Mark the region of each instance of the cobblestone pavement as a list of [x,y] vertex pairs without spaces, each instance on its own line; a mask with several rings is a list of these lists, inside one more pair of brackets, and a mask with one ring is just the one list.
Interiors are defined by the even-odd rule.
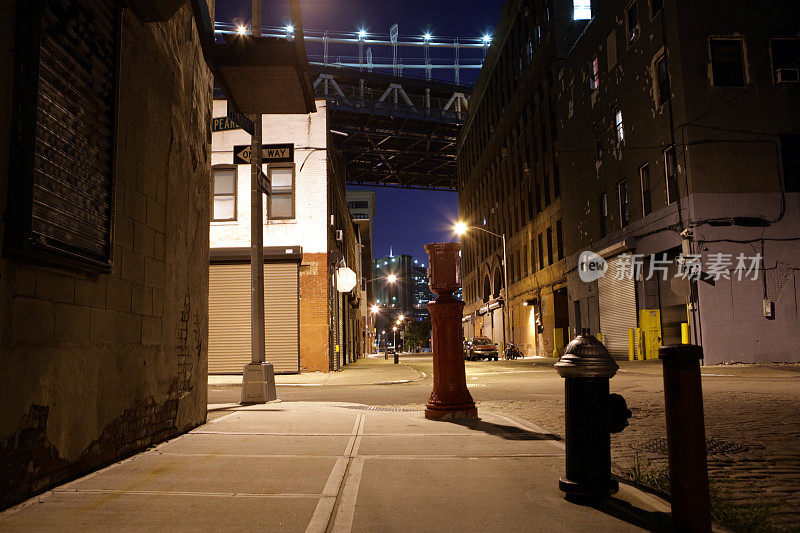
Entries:
[[[757,366],[753,365],[703,367],[704,406],[710,478],[737,504],[758,504],[772,507],[772,525],[777,529],[800,531],[800,365]],[[663,399],[663,382],[659,362],[624,364],[620,372],[611,382],[611,391],[624,395],[633,414],[629,427],[619,434],[612,435],[612,459],[615,471],[624,475],[638,460],[639,464],[666,467],[667,453]],[[563,396],[550,393],[533,395],[531,400],[479,400],[481,389],[472,388],[479,410],[511,415],[533,423],[552,433],[564,436],[564,409]]]

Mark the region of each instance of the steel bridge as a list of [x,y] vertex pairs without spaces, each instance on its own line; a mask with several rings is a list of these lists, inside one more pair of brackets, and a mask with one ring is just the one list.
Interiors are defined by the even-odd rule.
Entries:
[[[443,39],[425,35],[418,37],[400,36],[395,24],[388,34],[347,33],[303,31],[304,40],[323,44],[323,53],[320,57],[309,55],[316,97],[326,99],[333,147],[343,166],[348,184],[429,189],[457,190],[456,143],[459,130],[468,113],[468,100],[472,87],[458,83],[460,70],[480,68],[491,38],[487,36],[475,39]],[[358,56],[337,56],[335,62],[329,52],[329,45],[358,48]],[[294,39],[292,27],[263,29],[264,36]],[[392,48],[392,59],[372,58],[371,46]],[[423,50],[425,58],[398,58],[398,48]],[[217,34],[233,33],[244,30],[229,23],[216,22]],[[452,71],[455,83],[433,80],[434,72]],[[451,51],[452,58],[432,57],[431,50]],[[424,77],[404,75],[404,69],[411,72],[424,72]],[[461,57],[460,50],[464,53],[479,57]]]
[[454,190],[457,184],[456,143],[459,130],[466,117],[470,87],[432,81],[420,78],[400,77],[353,68],[312,65],[311,72],[317,97],[326,97],[334,149],[344,162],[347,182],[351,184]]

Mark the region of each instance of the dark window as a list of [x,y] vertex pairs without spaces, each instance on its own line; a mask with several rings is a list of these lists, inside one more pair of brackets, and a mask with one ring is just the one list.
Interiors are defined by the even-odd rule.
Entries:
[[634,41],[638,36],[640,32],[640,28],[638,14],[638,6],[636,1],[633,1],[628,7],[626,11],[626,17],[628,41],[630,43]]
[[666,56],[664,56],[657,60],[655,65],[658,88],[658,105],[661,105],[670,100],[670,82]]
[[710,48],[712,68],[713,84],[718,87],[733,86],[744,86],[745,80],[743,58],[743,42],[741,39],[719,38],[712,38],[710,41]]
[[[112,236],[114,152],[119,10],[117,3],[94,0],[64,0],[60,1],[17,2],[18,7],[15,50],[16,62],[14,95],[15,123],[11,129],[11,163],[7,205],[5,250],[82,270],[108,270],[112,261]],[[140,139],[145,134],[135,132]]]
[[523,246],[522,255],[523,253],[522,260],[522,271],[524,276],[527,277],[529,273],[528,254],[527,244]]
[[666,183],[666,190],[667,204],[671,204],[677,200],[679,196],[675,164],[675,156],[674,147],[671,147],[664,151],[664,159]]
[[237,212],[236,200],[237,186],[237,171],[235,167],[230,168],[217,168],[212,170],[213,180],[213,198],[212,221],[227,221],[236,220]]
[[356,213],[352,215],[353,220],[369,220],[369,215],[364,213]]
[[630,222],[628,204],[627,186],[625,180],[623,180],[618,183],[618,194],[619,212],[620,226],[624,227]]
[[539,270],[544,269],[544,257],[543,240],[543,236],[540,232],[537,237],[538,245],[538,260]]
[[554,173],[553,177],[554,191],[554,197],[556,198],[560,197],[561,193],[560,186],[560,176],[558,164],[554,164]]
[[369,208],[369,202],[367,201],[348,201],[348,207],[352,209],[365,209]]
[[553,263],[553,243],[552,228],[548,227],[546,231],[547,253],[547,264],[549,265]]
[[796,38],[773,38],[771,41],[771,54],[774,79],[776,83],[784,84],[789,83],[796,83],[800,82],[800,39]]
[[650,183],[650,173],[649,164],[642,165],[639,170],[641,191],[643,216],[649,215],[652,211],[652,203]]
[[275,164],[268,167],[268,173],[271,184],[271,193],[269,200],[270,206],[268,215],[270,219],[291,219],[295,217],[294,191],[295,185],[294,175],[295,171],[294,164],[289,165],[283,164]]
[[556,237],[557,255],[558,253],[557,259],[563,259],[564,257],[563,239],[562,226],[561,220],[556,221]]
[[598,203],[599,218],[600,228],[600,237],[605,237],[608,231],[607,224],[607,193],[602,193],[599,198]]
[[800,134],[786,134],[780,136],[785,188],[786,192],[800,192]]
[[663,6],[663,0],[651,0],[650,4],[651,10],[651,18],[653,17],[660,12]]
[[551,200],[550,195],[550,180],[548,175],[544,175],[543,183],[544,195],[544,204],[546,208],[549,205]]

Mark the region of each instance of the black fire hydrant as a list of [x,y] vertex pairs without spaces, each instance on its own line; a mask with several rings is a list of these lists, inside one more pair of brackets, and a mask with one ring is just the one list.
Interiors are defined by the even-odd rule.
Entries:
[[563,355],[555,365],[559,375],[565,379],[566,476],[559,479],[559,488],[566,493],[567,500],[586,501],[596,501],[605,499],[618,491],[618,483],[611,478],[610,434],[620,432],[629,424],[627,420],[631,415],[623,397],[617,394],[609,395],[609,381],[616,373],[618,366],[604,345],[585,330],[566,347]]

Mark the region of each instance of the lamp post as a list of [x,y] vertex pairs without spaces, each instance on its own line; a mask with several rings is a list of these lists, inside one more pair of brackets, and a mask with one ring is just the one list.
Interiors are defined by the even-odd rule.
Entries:
[[[385,279],[387,283],[391,284],[397,282],[397,275],[392,273],[384,276],[380,276],[369,279],[363,281],[363,286],[366,286],[366,284],[381,279]],[[377,304],[373,304],[371,308],[372,316],[372,325],[374,329],[376,325],[376,315],[380,312],[380,308]]]
[[[466,234],[468,229],[475,229],[489,234],[502,239],[503,255],[503,270],[505,299],[504,306],[504,319],[509,327],[511,343],[514,343],[514,330],[510,315],[510,296],[508,280],[506,241],[505,233],[499,234],[477,226],[469,226],[463,222],[457,222],[454,227],[454,232],[460,236]],[[504,342],[505,345],[505,337]]]

